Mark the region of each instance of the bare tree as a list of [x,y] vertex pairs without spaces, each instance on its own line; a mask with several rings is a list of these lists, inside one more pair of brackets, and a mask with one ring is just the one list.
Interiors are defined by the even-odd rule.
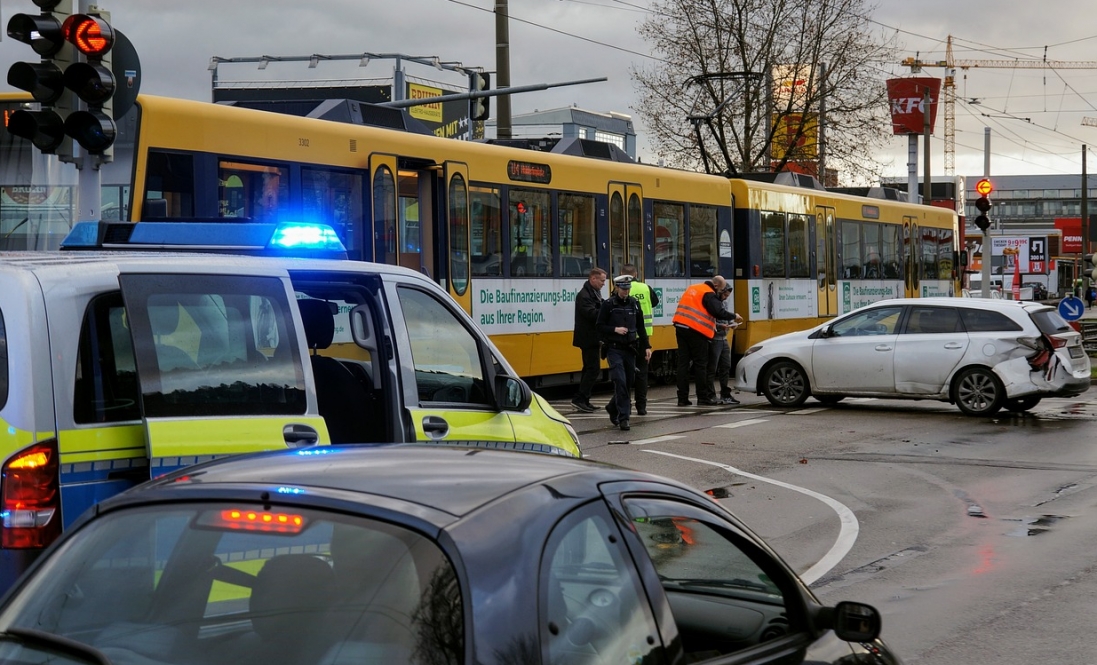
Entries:
[[[892,136],[881,64],[895,59],[891,43],[873,35],[875,25],[866,18],[872,10],[863,0],[653,0],[650,16],[638,29],[662,60],[655,66],[631,72],[641,94],[637,114],[645,120],[656,154],[670,165],[726,173],[817,168],[819,147],[824,147],[826,171],[838,170],[845,182],[873,181],[883,166],[871,157]],[[824,114],[825,142],[818,143],[820,111]]]

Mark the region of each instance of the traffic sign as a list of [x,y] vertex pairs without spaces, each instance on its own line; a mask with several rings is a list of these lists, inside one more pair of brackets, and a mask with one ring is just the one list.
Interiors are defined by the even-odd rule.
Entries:
[[1067,296],[1061,300],[1058,306],[1058,312],[1066,321],[1075,321],[1081,318],[1085,310],[1085,304],[1080,298],[1073,296]]

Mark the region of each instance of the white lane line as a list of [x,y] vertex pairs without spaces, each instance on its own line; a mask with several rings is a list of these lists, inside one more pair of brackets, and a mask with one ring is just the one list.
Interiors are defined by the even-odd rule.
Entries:
[[808,415],[829,410],[829,407],[823,407],[821,408],[811,408],[788,412],[787,415]]
[[869,397],[863,398],[851,398],[845,401],[852,402],[865,402],[878,401],[879,398]]
[[745,420],[713,426],[715,428],[726,428],[730,429],[767,422],[767,419],[748,419],[750,420]]
[[686,438],[684,435],[665,435],[663,436],[631,441],[631,445],[643,445],[651,443],[655,443],[680,439]]
[[837,513],[841,523],[839,535],[831,549],[815,564],[799,576],[805,584],[811,585],[836,566],[851,550],[859,533],[859,524],[853,511],[837,500],[809,489],[743,471],[731,466],[707,460],[699,459],[656,450],[644,450],[647,452],[718,467],[734,474],[771,484],[804,494],[820,501],[827,505]]

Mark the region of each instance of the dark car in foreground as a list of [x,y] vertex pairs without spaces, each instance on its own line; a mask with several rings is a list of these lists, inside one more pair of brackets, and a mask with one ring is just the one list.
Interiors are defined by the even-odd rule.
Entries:
[[869,605],[847,602],[825,608],[777,555],[713,498],[672,480],[581,460],[509,451],[404,444],[259,453],[187,467],[103,502],[79,520],[5,598],[0,609],[0,663],[224,664],[479,663],[627,664],[730,663],[897,663],[880,639],[880,614]]

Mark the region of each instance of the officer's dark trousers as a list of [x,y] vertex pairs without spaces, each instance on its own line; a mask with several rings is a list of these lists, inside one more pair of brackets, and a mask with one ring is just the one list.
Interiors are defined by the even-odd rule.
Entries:
[[636,371],[633,385],[635,406],[639,409],[646,409],[647,403],[649,362],[645,353],[638,353],[635,357],[635,365]]
[[577,396],[585,400],[589,400],[594,386],[601,372],[600,365],[600,361],[599,346],[581,347],[582,359],[582,371]]
[[619,420],[629,420],[631,414],[630,387],[633,383],[635,372],[636,354],[629,350],[610,347],[607,354],[610,378],[614,386],[614,395],[609,412]]
[[708,382],[707,370],[711,349],[710,339],[698,332],[691,329],[676,327],[675,328],[678,350],[677,387],[679,402],[688,401],[691,370],[699,402],[711,401],[715,400],[715,393],[712,384]]

